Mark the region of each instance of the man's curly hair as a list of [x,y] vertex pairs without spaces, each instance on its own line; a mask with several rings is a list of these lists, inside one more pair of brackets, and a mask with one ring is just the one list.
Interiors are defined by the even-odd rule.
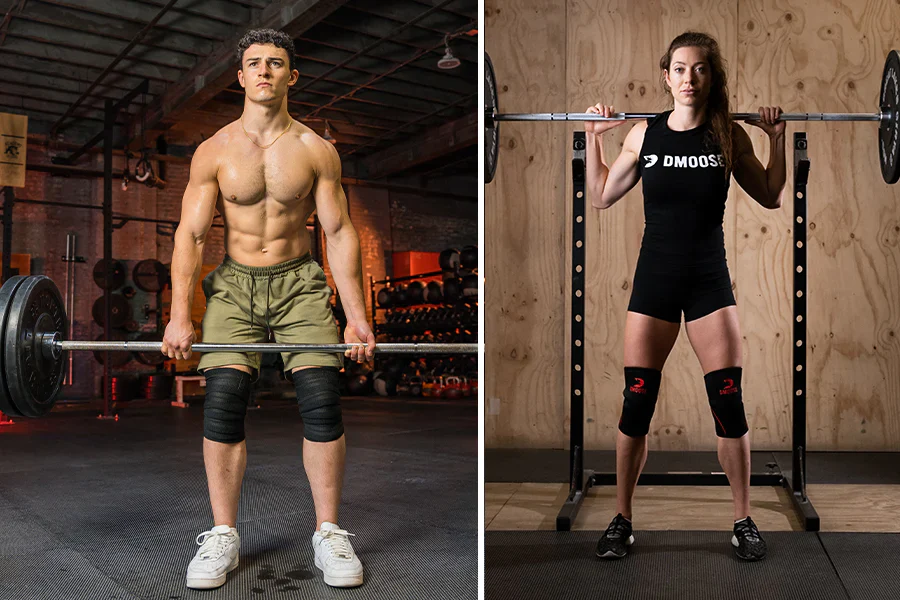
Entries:
[[283,32],[271,29],[254,29],[248,31],[241,39],[237,48],[237,56],[240,64],[243,65],[243,57],[245,52],[251,45],[258,44],[272,44],[277,47],[286,50],[289,58],[289,66],[292,71],[296,69],[296,61],[294,45],[292,38]]

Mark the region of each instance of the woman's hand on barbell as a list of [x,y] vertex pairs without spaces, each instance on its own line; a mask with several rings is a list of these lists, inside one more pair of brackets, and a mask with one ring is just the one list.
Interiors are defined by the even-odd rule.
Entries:
[[[626,123],[623,119],[616,121],[584,121],[584,129],[586,133],[600,134]],[[605,105],[598,103],[588,108],[585,113],[594,114],[598,114],[604,117],[609,117],[615,114],[613,106],[609,105]]]

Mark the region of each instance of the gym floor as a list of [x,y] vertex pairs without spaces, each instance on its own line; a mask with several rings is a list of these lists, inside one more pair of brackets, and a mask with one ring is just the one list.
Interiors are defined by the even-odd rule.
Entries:
[[[691,599],[895,599],[900,597],[900,583],[894,574],[900,550],[900,474],[898,453],[808,453],[808,495],[821,520],[821,532],[803,532],[786,492],[776,487],[751,487],[751,512],[769,546],[769,557],[758,563],[744,563],[733,556],[730,544],[732,516],[731,496],[728,487],[638,486],[635,498],[635,545],[627,558],[617,561],[600,561],[594,557],[595,544],[615,513],[615,489],[611,485],[591,488],[570,532],[555,532],[555,518],[567,495],[568,452],[555,450],[487,450],[485,455],[486,599],[556,598]],[[650,452],[645,471],[720,471],[715,453],[695,452],[676,453]],[[615,452],[586,452],[585,467],[599,472],[614,472]],[[780,465],[790,464],[790,453],[753,452],[753,472],[765,472],[765,464],[776,458]]]
[[14,425],[0,427],[0,514],[0,600],[98,598],[122,600],[142,599],[313,598],[443,598],[464,599],[477,597],[477,405],[475,400],[431,400],[375,397],[343,399],[348,451],[341,526],[357,536],[351,539],[366,569],[366,582],[358,589],[329,588],[314,565],[310,539],[315,526],[315,514],[301,458],[302,423],[295,403],[288,399],[266,400],[247,417],[248,461],[237,525],[242,538],[241,561],[224,586],[210,592],[185,588],[185,570],[196,549],[194,537],[212,526],[202,455],[202,406],[179,409],[162,403],[127,406],[117,422],[96,420],[97,413],[59,409],[40,420],[18,419]]

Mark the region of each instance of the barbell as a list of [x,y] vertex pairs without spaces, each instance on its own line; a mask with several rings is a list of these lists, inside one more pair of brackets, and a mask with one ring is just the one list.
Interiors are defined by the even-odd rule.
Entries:
[[[786,113],[779,116],[782,121],[820,121],[841,122],[862,121],[879,122],[878,147],[881,172],[886,183],[894,185],[900,178],[900,55],[895,49],[887,54],[881,82],[879,112],[875,113]],[[496,172],[500,144],[499,123],[503,121],[619,121],[635,119],[645,119],[655,117],[659,113],[617,113],[609,117],[588,113],[499,113],[496,78],[490,57],[485,53],[484,73],[485,127],[484,171],[486,184],[493,180]],[[734,120],[759,120],[759,113],[732,113]]]
[[[67,340],[67,320],[64,304],[58,288],[49,277],[37,276],[13,276],[0,287],[0,411],[11,416],[40,417],[50,411],[59,397],[64,375],[65,353],[69,351],[161,351],[162,342],[148,341],[87,341]],[[203,352],[231,351],[236,352],[315,352],[342,353],[354,347],[364,348],[365,344],[287,344],[275,343],[243,344],[197,343],[192,346],[192,351]],[[413,354],[472,354],[478,352],[478,345],[473,343],[385,343],[376,345],[376,353]]]

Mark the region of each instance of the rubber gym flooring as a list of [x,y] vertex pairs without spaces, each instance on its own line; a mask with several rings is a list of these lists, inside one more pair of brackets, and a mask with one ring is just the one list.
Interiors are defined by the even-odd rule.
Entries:
[[237,523],[242,541],[241,562],[223,587],[210,591],[189,590],[184,584],[185,570],[197,547],[193,538],[212,526],[202,455],[202,406],[180,409],[158,404],[128,407],[117,422],[96,420],[97,412],[56,410],[43,420],[19,420],[0,429],[0,600],[56,599],[159,600],[220,599],[324,599],[475,598],[477,594],[477,405],[474,400],[440,401],[394,398],[346,398],[343,403],[348,445],[347,465],[340,525],[357,536],[351,540],[365,567],[365,584],[355,589],[329,588],[314,565],[310,539],[316,523],[313,505],[301,458],[302,425],[295,401],[267,400],[247,417],[248,462]]
[[[758,564],[736,560],[730,547],[731,499],[728,487],[638,486],[635,501],[635,544],[625,560],[603,562],[594,557],[596,542],[615,512],[615,490],[611,485],[591,488],[570,532],[555,532],[555,519],[567,491],[567,451],[488,450],[485,459],[486,480],[485,521],[486,598],[491,600],[536,598],[576,600],[582,598],[759,600],[838,599],[895,600],[900,597],[900,581],[895,574],[900,551],[900,475],[897,453],[809,453],[808,458],[809,497],[822,519],[822,532],[802,532],[785,491],[767,486],[751,487],[751,511],[769,545],[769,556]],[[645,471],[720,471],[714,452],[650,453]],[[587,452],[585,467],[600,472],[614,471],[614,452]],[[775,456],[780,464],[790,464],[789,453],[753,453],[754,472],[762,472]]]

